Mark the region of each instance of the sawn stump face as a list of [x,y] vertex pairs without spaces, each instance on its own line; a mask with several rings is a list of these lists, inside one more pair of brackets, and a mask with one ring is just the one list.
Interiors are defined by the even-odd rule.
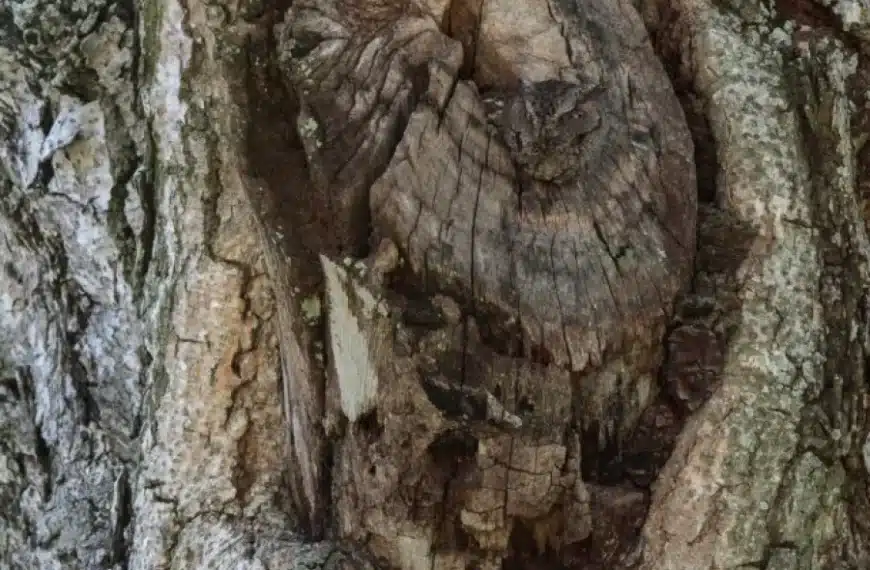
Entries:
[[[313,184],[305,190],[327,196],[335,226],[326,229],[340,245],[323,255],[328,311],[327,435],[334,439],[333,494],[336,530],[344,538],[361,541],[392,566],[406,568],[494,567],[531,545],[538,555],[557,556],[595,535],[596,509],[605,504],[636,512],[643,494],[597,489],[582,482],[580,458],[591,432],[601,441],[624,438],[652,396],[663,331],[676,297],[689,280],[695,243],[696,191],[691,141],[680,106],[630,4],[600,0],[516,3],[506,0],[480,3],[296,1],[281,34],[286,77],[301,102],[298,124]],[[379,246],[362,265],[368,275],[336,258],[368,251]],[[557,90],[578,100],[543,100]],[[536,89],[534,85],[568,85],[569,89]]]

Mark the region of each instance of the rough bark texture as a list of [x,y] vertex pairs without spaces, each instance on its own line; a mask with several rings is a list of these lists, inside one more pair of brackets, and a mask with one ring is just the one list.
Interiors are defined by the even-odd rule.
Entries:
[[200,4],[8,3],[0,4],[0,221],[3,268],[0,279],[2,385],[0,389],[0,567],[17,569],[176,568],[253,568],[323,564],[330,546],[306,546],[290,533],[295,528],[279,500],[285,468],[274,318],[275,310],[254,225],[232,162],[237,134],[229,129],[227,83],[216,60],[201,57],[218,46],[208,26],[221,30],[221,49],[234,53],[219,15]]
[[[865,1],[636,0],[314,1],[228,4],[142,0],[136,3],[0,1],[0,568],[421,568],[798,569],[870,568],[868,397],[868,221],[870,217],[870,8]],[[503,108],[515,109],[521,81],[553,80],[594,86],[582,103],[588,121],[541,158],[522,157],[498,126]]]

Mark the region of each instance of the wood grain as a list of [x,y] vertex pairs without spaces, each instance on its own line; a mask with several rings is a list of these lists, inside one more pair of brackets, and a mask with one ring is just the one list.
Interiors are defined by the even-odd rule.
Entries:
[[[638,492],[615,487],[590,493],[580,475],[613,458],[594,456],[618,450],[654,393],[664,331],[678,293],[689,283],[695,246],[696,194],[692,146],[682,111],[631,4],[606,0],[448,3],[297,0],[280,34],[286,80],[301,102],[298,126],[312,184],[300,186],[294,203],[329,204],[323,231],[336,246],[321,257],[324,272],[334,277],[326,293],[328,350],[325,424],[332,440],[331,487],[335,529],[342,539],[366,543],[367,550],[393,567],[426,569],[502,568],[503,561],[562,556],[578,543],[586,560],[606,560],[619,548],[608,537],[606,549],[593,538],[636,535]],[[514,162],[484,101],[516,89],[521,80],[538,81],[595,81],[598,123],[576,143],[538,161],[568,164],[578,175],[569,183],[543,183]],[[342,258],[366,255],[378,245],[363,265],[371,275],[355,277]],[[624,501],[631,516],[605,516],[600,512]]]

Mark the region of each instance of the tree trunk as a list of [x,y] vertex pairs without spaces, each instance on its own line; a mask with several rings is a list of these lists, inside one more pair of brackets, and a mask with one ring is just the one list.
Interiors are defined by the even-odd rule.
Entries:
[[327,0],[243,4],[67,2],[0,2],[0,506],[0,569],[116,569],[329,567],[438,570],[546,568],[668,570],[754,567],[776,569],[870,568],[868,400],[868,199],[870,195],[870,10],[859,1],[752,3],[698,0],[363,1]]

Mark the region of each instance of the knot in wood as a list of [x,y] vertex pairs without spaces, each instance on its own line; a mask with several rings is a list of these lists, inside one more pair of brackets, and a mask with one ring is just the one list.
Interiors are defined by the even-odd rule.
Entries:
[[[361,37],[332,16],[343,13],[342,2],[298,1],[287,27],[288,36],[308,38],[311,50],[293,57],[294,83],[323,130],[322,144],[306,157],[326,182],[323,189],[337,209],[335,233],[350,227],[394,240],[422,290],[452,296],[498,335],[518,336],[528,353],[546,354],[547,361],[578,372],[633,341],[655,342],[672,310],[674,298],[689,280],[695,243],[696,195],[692,145],[682,112],[665,73],[650,46],[633,35],[644,33],[636,15],[584,31],[585,18],[566,19],[563,33],[589,36],[594,69],[606,70],[593,88],[554,80],[526,84],[504,102],[500,129],[492,129],[480,94],[472,81],[458,79],[464,62],[462,45],[441,32],[436,18],[409,10],[392,23]],[[608,8],[595,18],[620,17],[618,10]]]

